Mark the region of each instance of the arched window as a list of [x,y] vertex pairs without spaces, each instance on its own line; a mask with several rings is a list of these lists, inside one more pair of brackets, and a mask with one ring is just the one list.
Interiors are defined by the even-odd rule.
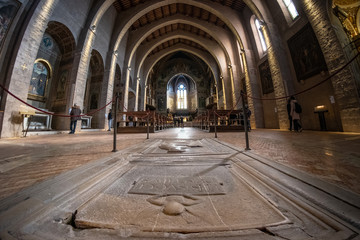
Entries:
[[177,109],[187,109],[187,91],[185,85],[182,83],[178,85],[177,90]]
[[292,20],[295,20],[299,15],[294,4],[292,0],[283,0],[283,1],[291,16]]
[[45,97],[47,83],[50,76],[50,72],[49,67],[45,62],[41,61],[36,61],[34,64],[33,71],[30,82],[28,93],[30,96],[39,97]]
[[267,50],[267,46],[265,40],[262,27],[259,20],[257,19],[255,19],[255,23],[256,27],[259,37],[261,44],[262,50],[265,52]]

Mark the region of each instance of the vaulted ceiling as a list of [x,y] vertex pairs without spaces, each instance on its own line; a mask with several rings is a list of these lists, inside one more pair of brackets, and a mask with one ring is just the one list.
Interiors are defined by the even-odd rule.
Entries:
[[[177,22],[172,21],[172,23],[160,25],[162,26],[144,36],[140,46],[144,46],[150,42],[151,50],[146,57],[149,58],[159,53],[167,53],[167,50],[175,47],[178,45],[187,46],[191,49],[195,49],[209,56],[213,55],[207,46],[201,43],[206,42],[208,43],[213,42],[213,46],[220,46],[217,40],[219,36],[212,36],[210,31],[205,32],[209,27],[215,29],[222,29],[226,32],[231,32],[227,24],[216,15],[209,10],[192,5],[190,0],[189,4],[183,3],[171,3],[148,11],[141,16],[133,23],[129,29],[130,34],[139,31],[156,22],[167,18],[172,19],[176,16],[191,20],[187,22],[181,21]],[[116,0],[113,5],[119,15],[138,7],[142,4],[148,4],[155,1],[149,0]],[[246,5],[243,0],[208,0],[208,2],[223,7],[228,7],[229,9],[237,11],[239,15],[243,12]],[[182,57],[189,54],[177,54],[177,52],[172,52],[164,59],[178,57],[180,61],[185,61]],[[203,68],[205,64],[200,58],[193,56],[193,65],[197,65],[199,68]],[[159,41],[170,35],[175,35],[180,32],[183,33],[164,41]],[[192,24],[192,18],[194,22],[199,22],[208,27],[200,29],[200,25]],[[152,71],[153,80],[157,77],[153,74],[158,71]],[[195,38],[184,37],[185,33],[189,36],[194,36]]]
[[[163,6],[148,12],[135,21],[131,26],[130,31],[135,31],[140,28],[167,17],[173,16],[177,14],[201,20],[214,25],[228,30],[227,25],[218,17],[212,13],[204,9],[194,6],[182,3],[175,3]],[[205,38],[214,41],[212,36],[200,29],[194,26],[181,23],[176,23],[174,24],[170,24],[154,31],[146,37],[142,44],[152,41],[156,42],[157,39],[165,35],[178,30],[182,30],[196,35],[201,38]],[[150,56],[165,49],[173,46],[179,43],[185,44],[194,48],[206,51],[203,47],[193,41],[181,38],[175,38],[177,39],[172,39],[157,46],[149,55]],[[116,0],[113,4],[119,14],[124,11],[126,11],[141,4],[148,2],[152,0]],[[241,12],[242,12],[246,5],[242,0],[211,0],[211,1]]]

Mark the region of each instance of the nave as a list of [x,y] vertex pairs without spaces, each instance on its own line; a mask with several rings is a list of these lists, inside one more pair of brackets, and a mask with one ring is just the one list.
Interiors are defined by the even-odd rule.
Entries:
[[[152,133],[147,141],[145,134],[117,134],[117,152],[113,152],[113,134],[103,131],[91,131],[73,135],[64,134],[33,136],[28,138],[1,140],[0,149],[6,154],[1,163],[1,190],[0,213],[2,238],[7,239],[9,235],[24,239],[35,238],[50,239],[49,234],[56,237],[67,235],[75,239],[90,239],[124,237],[132,239],[182,238],[189,239],[221,239],[234,237],[238,239],[270,239],[278,237],[293,239],[302,239],[309,235],[319,238],[332,235],[337,239],[351,239],[359,234],[359,180],[357,176],[359,151],[356,147],[360,139],[359,134],[306,131],[301,134],[287,131],[255,129],[249,133],[251,150],[244,151],[245,141],[243,132],[219,133],[217,138],[211,133],[193,128],[174,128]],[[293,216],[300,216],[301,222]]]

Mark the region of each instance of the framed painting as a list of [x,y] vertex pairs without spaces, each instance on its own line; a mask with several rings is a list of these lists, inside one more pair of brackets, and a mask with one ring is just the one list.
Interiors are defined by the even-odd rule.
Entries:
[[28,92],[28,97],[33,100],[44,100],[47,85],[49,76],[50,76],[50,71],[46,63],[41,61],[35,61],[32,76],[30,82]]
[[271,73],[269,65],[268,60],[265,61],[259,65],[260,78],[261,80],[262,90],[263,94],[268,94],[274,92],[274,89],[272,80]]
[[304,80],[310,77],[320,73],[327,70],[326,63],[320,47],[314,32],[310,24],[306,24],[301,30],[288,40],[288,45],[291,55],[298,82],[299,81]]
[[2,49],[4,42],[10,27],[20,7],[20,2],[16,0],[0,0],[0,50]]
[[60,75],[60,77],[57,84],[56,97],[56,99],[63,99],[65,98],[65,94],[66,86],[68,75],[68,70],[63,70]]

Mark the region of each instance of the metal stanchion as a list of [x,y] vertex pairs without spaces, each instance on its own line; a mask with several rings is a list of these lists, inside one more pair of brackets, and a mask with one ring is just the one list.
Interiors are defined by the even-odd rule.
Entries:
[[[113,109],[114,109],[114,120],[113,124],[114,128],[113,141],[113,148],[112,152],[116,152],[117,151],[116,147],[117,135],[117,116],[118,100],[119,95],[117,92],[115,96],[115,101]],[[110,128],[111,130],[111,125]]]
[[28,132],[28,130],[32,120],[32,115],[30,115],[28,119],[28,123],[25,133],[24,137],[26,137]]
[[147,139],[149,139],[149,117],[150,113],[148,113],[147,120]]
[[245,133],[246,146],[245,150],[252,150],[249,147],[248,130],[248,126],[247,119],[248,121],[247,113],[245,107],[244,94],[242,90],[241,91],[242,104],[243,112],[244,121]]
[[217,138],[217,127],[216,129],[217,123],[217,119],[215,119],[215,109],[213,113],[214,119],[214,124],[215,138]]

